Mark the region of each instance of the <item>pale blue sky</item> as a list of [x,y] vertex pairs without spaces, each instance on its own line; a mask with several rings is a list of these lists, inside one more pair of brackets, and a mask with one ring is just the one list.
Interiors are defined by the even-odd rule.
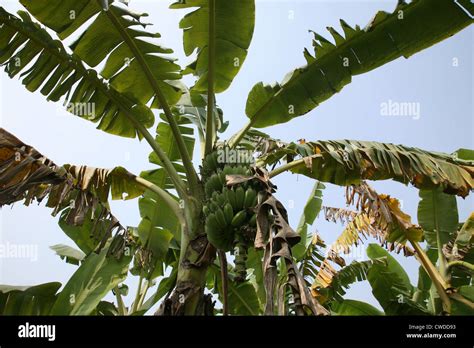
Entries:
[[[283,141],[341,139],[371,140],[401,144],[450,153],[461,147],[474,149],[473,103],[473,31],[472,27],[443,42],[408,59],[400,59],[365,75],[357,76],[343,91],[308,114],[289,123],[268,128],[264,131]],[[332,26],[339,30],[339,19],[343,18],[348,24],[365,26],[378,10],[392,11],[397,1],[313,1],[257,0],[257,17],[255,33],[246,62],[230,89],[216,98],[223,109],[225,117],[231,124],[224,137],[229,136],[246,124],[245,105],[248,92],[256,82],[281,81],[287,72],[305,63],[302,52],[305,47],[311,48],[310,29],[330,38],[324,27]],[[56,162],[82,164],[100,167],[110,167],[121,165],[136,173],[153,167],[147,161],[149,149],[146,143],[117,137],[95,130],[94,124],[63,112],[59,104],[47,103],[39,93],[32,94],[25,90],[18,80],[10,80],[3,72],[0,76],[0,125]],[[5,208],[1,210],[0,243],[32,244],[38,246],[38,261],[10,258],[0,260],[0,284],[30,285],[51,281],[66,282],[76,267],[59,261],[48,246],[60,243],[74,245],[62,232],[47,208],[35,206],[26,208],[18,204],[13,209]],[[163,45],[173,48],[183,67],[191,59],[184,57],[178,23],[184,12],[166,9],[171,1],[131,0],[131,8],[151,14],[147,21],[155,23],[153,30],[161,32]],[[295,227],[313,182],[302,176],[282,175],[274,181],[279,186],[278,197],[288,208],[291,222]],[[419,195],[416,189],[392,182],[377,182],[372,185],[379,191],[402,199],[404,210],[415,218]],[[390,100],[400,102],[415,102],[420,104],[420,118],[381,116],[380,105]],[[112,209],[124,225],[137,226],[139,219],[136,201],[128,202],[113,202]],[[332,242],[342,230],[342,226],[328,223],[320,218],[314,226],[328,243]],[[328,184],[324,196],[325,206],[344,207],[343,189]],[[367,301],[378,306],[366,283],[359,283],[349,290],[348,297]],[[415,260],[397,256],[409,273],[412,283],[416,285],[418,265]],[[474,209],[474,199],[458,200],[461,221]],[[13,12],[20,8],[16,1],[0,0],[0,5]],[[135,281],[128,282],[134,293]]]

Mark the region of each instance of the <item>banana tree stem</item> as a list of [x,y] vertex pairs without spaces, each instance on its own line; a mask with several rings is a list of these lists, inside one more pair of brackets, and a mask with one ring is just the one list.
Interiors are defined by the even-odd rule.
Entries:
[[451,309],[451,303],[449,298],[446,292],[448,286],[445,281],[436,268],[432,263],[429,258],[421,247],[417,242],[410,241],[416,252],[418,262],[420,262],[432,281],[438,293],[443,304],[443,308],[445,312],[450,313]]
[[207,75],[208,84],[207,116],[206,123],[205,156],[211,152],[212,152],[215,132],[214,117],[214,113],[215,97],[214,93],[215,73],[215,56],[216,52],[215,43],[215,0],[209,0],[209,21],[208,25],[209,29],[208,60],[208,77]]

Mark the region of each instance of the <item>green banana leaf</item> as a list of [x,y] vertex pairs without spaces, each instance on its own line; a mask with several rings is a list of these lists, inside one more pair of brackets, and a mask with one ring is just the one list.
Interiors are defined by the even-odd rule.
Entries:
[[387,261],[386,266],[375,262],[368,272],[367,278],[372,288],[372,292],[374,296],[378,301],[387,315],[425,315],[429,314],[428,310],[412,300],[414,289],[410,282],[409,278],[401,265],[384,249],[376,244],[370,244],[367,249],[367,255],[372,260],[378,258],[385,257]]
[[[19,11],[20,18],[9,13],[0,7],[0,64],[5,64],[5,70],[11,79],[22,71],[21,79],[26,88],[32,92],[39,90],[49,100],[57,102],[61,99],[69,112],[82,118],[98,124],[97,128],[111,134],[132,138],[137,137],[136,123],[147,128],[154,125],[154,113],[145,105],[134,100],[132,95],[121,93],[101,79],[94,70],[87,69],[79,57],[68,53],[60,41],[54,40],[48,32],[32,21],[29,15],[23,11]],[[46,4],[45,0],[33,3]],[[31,65],[31,69],[25,69]]]
[[0,285],[0,315],[22,315],[31,316],[46,315],[50,314],[51,307],[56,301],[58,291],[62,283],[54,282],[28,287],[28,286],[21,287],[4,285]]
[[392,144],[367,141],[341,140],[332,141],[319,141],[302,144],[291,143],[280,147],[266,154],[259,159],[257,163],[262,163],[270,166],[283,159],[290,163],[297,158],[304,158],[290,168],[291,172],[304,175],[321,181],[343,186],[358,184],[363,180],[383,180],[392,179],[405,184],[410,183],[420,189],[432,190],[441,187],[445,193],[466,197],[474,187],[474,162],[463,160],[454,155],[426,151],[416,148]]
[[104,248],[99,254],[92,253],[87,257],[69,280],[59,295],[51,310],[51,315],[87,315],[91,314],[101,301],[113,288],[126,279],[131,256],[125,254],[119,260],[112,255],[108,255],[108,248]]
[[[453,299],[452,304],[452,309],[451,314],[456,315],[470,315],[470,316],[474,315],[474,310],[463,303],[459,301]],[[470,301],[474,303],[474,286],[472,285],[465,285],[458,288],[458,294],[462,296]]]
[[[137,103],[145,105],[153,98],[152,107],[161,107],[160,102],[157,97],[156,88],[158,88],[168,104],[175,104],[181,96],[181,89],[175,84],[181,77],[180,68],[173,60],[165,55],[173,52],[154,43],[150,39],[159,38],[160,34],[142,30],[146,25],[141,20],[148,14],[134,12],[126,7],[112,3],[106,12],[96,0],[20,0],[21,4],[40,22],[56,32],[62,40],[72,35],[81,35],[71,46],[74,54],[91,67],[95,67],[104,62],[106,63],[100,74],[109,81],[111,85],[118,91],[130,97]],[[88,20],[93,20],[89,25]]]
[[457,230],[459,220],[457,206],[456,197],[442,192],[439,188],[435,190],[420,190],[419,194],[421,199],[418,206],[418,224],[424,229],[424,236],[429,246],[435,249],[442,248],[442,246],[450,241]]
[[246,113],[253,127],[260,128],[287,122],[296,117],[304,115],[338,92],[351,81],[353,76],[368,72],[400,57],[406,58],[455,34],[471,24],[474,20],[459,5],[463,6],[468,11],[474,14],[474,4],[468,0],[453,1],[449,0],[414,0],[408,4],[401,0],[393,13],[378,12],[369,24],[362,30],[359,26],[353,28],[341,20],[344,36],[332,28],[328,28],[334,39],[334,44],[315,32],[314,49],[314,56],[305,50],[307,65],[289,73],[281,84],[266,85],[260,82],[250,91],[247,102]]
[[86,256],[83,252],[67,245],[62,244],[58,244],[56,245],[50,246],[50,249],[54,250],[59,257],[67,262],[72,264],[79,265],[79,264]]
[[332,303],[331,308],[331,314],[339,316],[380,316],[385,314],[379,310],[371,305],[367,303],[355,300],[346,299],[341,302],[336,302]]
[[[183,9],[194,8],[193,12],[187,13],[180,23],[180,27],[183,31],[184,52],[188,57],[197,50],[197,58],[186,69],[183,73],[191,73],[199,78],[193,89],[198,92],[206,92],[208,88],[208,75],[210,60],[214,60],[215,66],[214,91],[219,94],[228,88],[244,63],[253,34],[255,21],[255,5],[254,0],[213,0],[215,4],[214,11],[210,12],[209,0],[181,0],[171,5],[171,9]],[[209,25],[210,15],[215,22],[215,57],[209,57]]]

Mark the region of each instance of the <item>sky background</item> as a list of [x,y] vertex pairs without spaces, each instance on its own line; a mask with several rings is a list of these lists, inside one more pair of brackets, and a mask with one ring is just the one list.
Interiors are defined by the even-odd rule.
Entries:
[[[367,74],[357,76],[338,94],[308,114],[289,123],[262,130],[283,141],[345,139],[379,141],[418,147],[423,149],[450,153],[460,148],[474,148],[473,99],[473,30],[471,26],[455,36],[408,59],[401,58]],[[257,0],[255,33],[246,61],[231,87],[225,92],[217,96],[217,101],[230,125],[223,138],[228,138],[248,122],[244,112],[248,93],[255,83],[281,81],[288,72],[306,63],[302,53],[305,46],[311,50],[311,29],[330,38],[325,26],[332,26],[341,32],[338,19],[342,18],[352,26],[358,24],[364,27],[378,10],[393,11],[397,0],[378,1]],[[58,164],[70,163],[100,167],[123,166],[135,173],[154,168],[147,160],[150,150],[146,142],[118,137],[96,130],[94,124],[66,113],[58,103],[46,102],[41,94],[28,92],[17,79],[11,80],[3,72],[0,76],[0,125],[26,143],[31,145]],[[21,285],[33,285],[57,280],[65,284],[77,267],[59,260],[49,246],[62,243],[73,246],[73,242],[61,231],[48,208],[35,205],[28,207],[17,204],[12,208],[6,207],[0,211],[0,244],[30,245],[37,249],[37,258],[0,258],[0,284]],[[185,11],[169,10],[170,0],[132,0],[129,5],[132,9],[149,13],[147,21],[155,24],[150,30],[162,33],[161,43],[175,51],[174,55],[183,67],[193,59],[184,55],[182,47],[182,33],[177,26]],[[277,196],[288,208],[291,223],[295,228],[314,181],[302,176],[287,174],[274,178],[279,190]],[[399,198],[403,204],[403,210],[412,216],[415,223],[418,200],[418,190],[398,183],[386,181],[371,183],[378,191]],[[390,101],[398,102],[415,102],[420,106],[420,118],[385,116],[381,115],[381,105]],[[112,210],[124,225],[137,226],[139,222],[137,201],[112,202]],[[321,215],[314,226],[328,245],[334,241],[344,226],[326,222]],[[367,283],[363,282],[351,286],[346,297],[366,301],[380,308]],[[331,185],[326,185],[323,205],[344,208],[344,189]],[[418,265],[415,259],[396,255],[406,270],[413,284],[417,283]],[[474,209],[474,199],[458,199],[460,222]],[[15,12],[21,8],[17,1],[0,0],[0,5],[10,12]],[[365,259],[364,246],[348,261]],[[137,284],[134,276],[127,281],[133,295]]]

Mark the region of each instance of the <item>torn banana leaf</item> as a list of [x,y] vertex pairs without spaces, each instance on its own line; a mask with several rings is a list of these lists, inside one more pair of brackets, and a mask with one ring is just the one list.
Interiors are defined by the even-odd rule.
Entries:
[[177,82],[181,77],[180,68],[169,55],[173,51],[153,43],[152,39],[159,38],[160,34],[144,30],[149,24],[142,21],[148,14],[135,12],[122,5],[111,3],[106,11],[97,0],[20,0],[21,4],[40,22],[56,32],[62,41],[72,35],[80,36],[71,46],[72,51],[84,62],[92,68],[105,63],[100,75],[109,80],[110,84],[115,90],[128,96],[136,103],[145,105],[153,98],[152,107],[161,107],[156,91],[157,88],[169,105],[173,105],[178,101],[181,95],[181,90]]
[[406,58],[443,40],[450,37],[473,23],[474,4],[468,0],[453,1],[449,0],[414,0],[408,4],[401,0],[393,13],[378,12],[370,23],[362,29],[357,25],[354,29],[341,19],[344,36],[332,28],[327,28],[334,39],[333,43],[317,33],[313,41],[314,51],[313,55],[305,49],[307,65],[293,71],[287,75],[282,83],[266,85],[261,82],[255,85],[249,94],[246,107],[246,113],[253,127],[260,128],[287,122],[294,118],[308,113],[321,103],[334,95],[351,82],[353,76],[368,72],[400,57]]
[[464,160],[454,155],[426,151],[416,148],[399,145],[366,141],[344,140],[336,140],[332,141],[325,141],[307,142],[303,144],[290,143],[263,155],[257,162],[271,166],[284,159],[287,163],[299,158],[303,159],[290,169],[293,173],[302,174],[321,181],[343,186],[358,184],[363,180],[381,180],[392,179],[406,184],[410,183],[420,189],[435,189],[439,187],[446,193],[466,197],[474,187],[474,161]]
[[12,204],[23,200],[25,205],[46,200],[46,206],[53,209],[53,216],[61,212],[60,225],[71,238],[76,242],[83,252],[89,253],[97,247],[102,248],[115,230],[121,244],[116,250],[121,253],[127,242],[127,231],[111,213],[107,202],[110,192],[115,199],[132,198],[141,195],[145,190],[134,182],[134,175],[120,167],[113,169],[102,169],[83,166],[58,166],[31,146],[27,145],[3,129],[0,129],[0,206]]
[[26,12],[19,11],[19,17],[10,14],[0,7],[0,64],[4,64],[6,73],[12,78],[20,74],[20,78],[27,89],[32,92],[39,90],[47,99],[55,102],[62,100],[68,112],[85,119],[98,124],[97,128],[111,134],[133,138],[139,134],[136,128],[138,124],[147,128],[151,127],[154,123],[154,115],[150,108],[139,102],[130,94],[121,93],[99,77],[95,71],[87,68],[78,56],[69,54],[60,41],[53,39],[45,29],[34,23]]

